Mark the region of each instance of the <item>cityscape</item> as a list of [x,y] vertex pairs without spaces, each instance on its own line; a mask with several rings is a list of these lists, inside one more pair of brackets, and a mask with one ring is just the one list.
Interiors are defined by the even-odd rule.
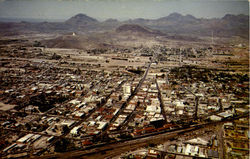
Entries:
[[[212,19],[205,19],[174,13],[159,19],[138,19],[123,21],[111,19],[102,22],[81,13],[61,22],[0,22],[0,86],[0,158],[80,158],[153,159],[232,158],[248,159],[249,155],[249,22],[249,15],[226,15],[222,18]],[[0,3],[9,3],[4,1]]]

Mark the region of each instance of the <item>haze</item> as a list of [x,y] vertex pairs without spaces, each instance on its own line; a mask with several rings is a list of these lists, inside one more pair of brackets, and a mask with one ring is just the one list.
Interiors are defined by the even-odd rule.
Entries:
[[104,20],[109,18],[113,18],[121,20],[140,18],[154,19],[166,16],[173,12],[177,12],[183,14],[190,14],[196,17],[201,18],[207,18],[222,17],[226,14],[249,14],[249,1],[244,1],[210,0],[211,1],[203,0],[0,0],[0,18],[35,19],[59,20],[64,20],[70,18],[70,17],[79,13],[84,13],[99,20]]

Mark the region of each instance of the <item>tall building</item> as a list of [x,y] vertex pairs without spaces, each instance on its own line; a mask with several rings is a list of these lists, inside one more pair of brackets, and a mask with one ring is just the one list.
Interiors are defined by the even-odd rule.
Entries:
[[129,97],[131,94],[131,88],[130,84],[125,84],[123,87],[123,92],[124,96]]

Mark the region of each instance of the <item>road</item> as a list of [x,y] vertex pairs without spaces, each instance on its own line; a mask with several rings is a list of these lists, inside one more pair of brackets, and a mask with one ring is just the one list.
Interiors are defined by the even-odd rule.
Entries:
[[150,136],[129,141],[109,144],[103,146],[88,150],[79,151],[75,151],[64,153],[52,155],[48,155],[40,157],[35,156],[37,157],[36,158],[50,159],[48,158],[80,158],[78,157],[85,158],[89,158],[87,159],[94,158],[102,158],[115,156],[127,151],[148,145],[151,143],[161,143],[161,142],[175,137],[182,133],[188,132],[197,129],[194,127],[190,128],[188,128],[181,130],[176,131],[162,134],[159,134],[154,136]]
[[[116,120],[116,117],[117,117],[122,113],[125,107],[126,107],[130,100],[134,99],[133,98],[137,93],[143,83],[147,76],[149,70],[152,63],[152,60],[148,65],[148,66],[142,78],[139,82],[137,86],[133,92],[132,91],[131,95],[123,105],[117,114],[110,122],[111,123]],[[95,112],[93,111],[89,113],[90,114],[83,119],[75,123],[73,127],[72,128],[80,124],[81,123],[92,114],[92,112]],[[69,132],[66,133],[58,138],[59,139],[66,136]],[[126,81],[123,81],[122,84],[119,85],[117,89],[114,90],[116,90],[121,87],[121,85]],[[58,140],[56,140],[49,146],[51,146]],[[102,133],[101,134],[107,133],[106,132],[106,131]],[[112,94],[111,92],[110,96]],[[104,105],[103,103],[102,106]]]
[[204,128],[208,128],[212,126],[220,124],[237,119],[248,116],[248,112],[239,116],[232,118],[228,118],[227,120],[214,122],[210,122],[202,124],[191,125],[191,127],[187,128],[183,128],[170,131],[162,132],[158,132],[131,139],[126,140],[124,141],[111,143],[103,144],[99,146],[93,147],[87,150],[87,149],[73,151],[69,152],[50,155],[40,156],[42,157],[35,156],[31,158],[34,158],[48,159],[51,158],[89,158],[87,159],[96,158],[102,158],[115,156],[127,151],[134,150],[141,147],[146,146],[152,143],[157,144],[163,143],[164,142],[170,139],[172,139],[181,135],[183,135],[192,131],[199,130]]
[[155,79],[155,81],[158,91],[158,98],[160,102],[160,105],[162,113],[163,116],[165,121],[166,121],[167,117],[166,119],[166,114],[163,101],[162,98],[161,91],[158,84],[157,79]]
[[[144,75],[140,81],[139,82],[135,89],[131,94],[127,100],[122,106],[114,118],[111,119],[110,123],[114,122],[117,118],[123,111],[128,104],[133,98],[137,93],[140,88],[142,84],[145,80],[147,76],[149,69],[152,63],[152,60],[148,65],[147,69],[144,74]],[[120,127],[123,127],[124,123],[126,125],[127,124],[126,120],[123,124],[120,125]],[[127,120],[129,120],[128,118]]]

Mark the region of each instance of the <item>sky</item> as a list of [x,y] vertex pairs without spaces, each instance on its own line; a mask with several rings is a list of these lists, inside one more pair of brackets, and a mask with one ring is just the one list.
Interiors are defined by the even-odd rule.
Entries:
[[180,13],[184,15],[190,14],[198,18],[220,18],[227,14],[249,14],[249,0],[0,0],[0,18],[40,19],[61,20],[65,20],[79,13],[83,13],[88,15],[101,21],[110,18],[121,20],[133,19],[138,18],[155,19],[166,16],[174,12]]

